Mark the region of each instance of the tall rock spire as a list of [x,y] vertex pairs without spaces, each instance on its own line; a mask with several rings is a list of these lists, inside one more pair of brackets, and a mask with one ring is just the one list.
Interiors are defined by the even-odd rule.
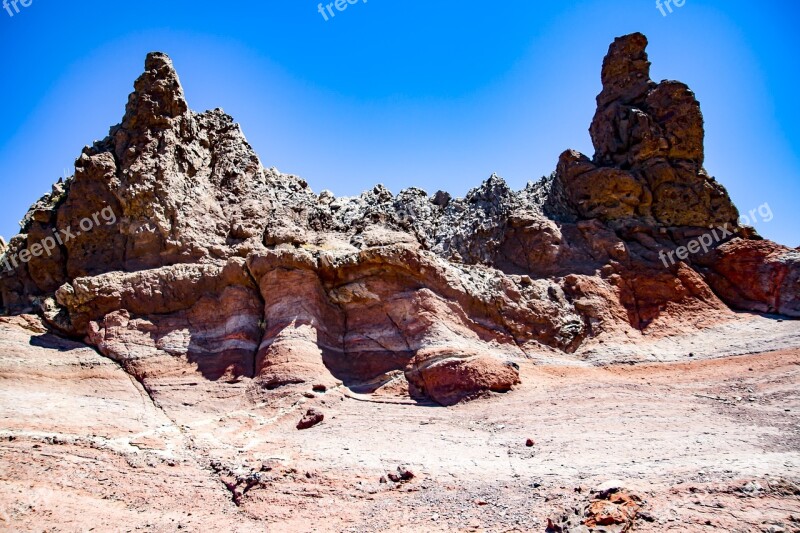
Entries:
[[145,71],[136,81],[134,85],[134,92],[130,94],[126,108],[126,112],[122,123],[122,127],[129,130],[145,127],[165,127],[169,125],[169,120],[184,114],[189,110],[180,81],[171,60],[166,54],[159,52],[152,52],[147,55],[145,63]]
[[598,107],[603,107],[615,100],[620,100],[630,103],[642,98],[654,85],[650,78],[650,63],[645,49],[648,43],[647,38],[639,32],[616,38],[610,46],[602,65],[601,78],[603,89],[597,98]]
[[687,85],[676,81],[663,81],[657,84],[650,79],[650,63],[646,52],[647,38],[639,32],[614,39],[604,60],[601,75],[603,89],[597,97],[598,106],[589,130],[595,150],[593,160],[570,149],[561,155],[548,208],[551,214],[560,218],[598,218],[602,220],[635,219],[662,226],[680,226],[703,227],[728,224],[735,228],[738,214],[725,189],[704,170],[704,125],[699,103]]

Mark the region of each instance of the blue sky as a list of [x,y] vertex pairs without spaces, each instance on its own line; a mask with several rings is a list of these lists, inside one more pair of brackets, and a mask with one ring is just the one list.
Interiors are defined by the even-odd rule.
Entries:
[[194,0],[117,2],[34,0],[12,17],[0,10],[0,44],[2,51],[0,161],[0,233],[7,238],[18,231],[17,223],[28,207],[62,175],[69,175],[83,146],[103,137],[120,120],[134,79],[141,73],[146,52],[158,49],[172,55],[191,107],[198,111],[220,107],[235,117],[266,166],[304,177],[317,192],[327,188],[338,195],[354,195],[381,182],[395,192],[410,185],[462,195],[496,171],[516,189],[554,170],[560,152],[570,147],[592,155],[588,127],[594,111],[602,59],[613,37],[639,30],[648,36],[653,79],[679,79],[695,90],[706,119],[706,168],[724,184],[743,213],[768,202],[774,218],[754,221],[762,235],[792,246],[800,246],[800,108],[797,97],[800,62],[800,4],[791,0],[767,2],[690,0],[664,17],[651,0],[522,1],[490,2],[442,0],[362,0],[325,22],[313,0],[206,2]]

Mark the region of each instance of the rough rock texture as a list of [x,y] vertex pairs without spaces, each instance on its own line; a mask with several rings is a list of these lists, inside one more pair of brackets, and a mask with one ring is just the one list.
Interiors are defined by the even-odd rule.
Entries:
[[625,533],[634,530],[638,513],[642,505],[642,498],[619,487],[613,487],[594,492],[588,503],[581,504],[563,516],[558,526],[549,522],[548,526],[554,531],[560,531],[572,533],[589,533],[594,531],[608,533]]
[[298,423],[296,427],[299,430],[309,429],[314,426],[320,423],[324,420],[324,414],[317,410],[313,409],[309,409],[303,417]]
[[650,79],[645,37],[638,33],[615,39],[604,61],[602,71],[603,90],[597,98],[598,107],[589,130],[596,153],[591,161],[582,154],[569,150],[560,155],[551,200],[561,199],[561,204],[551,201],[551,212],[565,217],[596,218],[604,220],[637,219],[651,226],[686,226],[705,227],[737,223],[738,213],[725,191],[703,168],[703,119],[698,102],[689,88],[680,82],[666,81],[656,84]]
[[[635,34],[615,39],[602,66],[603,87],[590,131],[595,148],[593,160],[571,150],[561,154],[555,174],[516,192],[494,175],[463,198],[411,188],[394,195],[380,185],[355,198],[336,198],[329,192],[313,193],[302,179],[264,168],[234,121],[220,110],[195,113],[189,109],[172,63],[164,53],[149,53],[122,120],[105,139],[83,149],[72,176],[33,205],[2,256],[15,267],[0,274],[0,302],[7,313],[39,312],[51,329],[88,342],[119,363],[150,391],[198,388],[197,376],[229,406],[268,401],[282,390],[313,385],[327,389],[344,385],[359,394],[392,391],[446,405],[512,388],[520,382],[514,359],[572,353],[607,339],[634,342],[643,336],[690,332],[734,317],[731,308],[800,316],[798,252],[758,238],[751,229],[737,226],[738,213],[723,188],[703,170],[703,119],[693,94],[683,83],[650,81],[645,36]],[[663,258],[721,225],[727,236],[671,265]]]
[[706,267],[705,274],[711,285],[732,305],[739,308],[750,309],[766,313],[775,313],[795,317],[800,317],[800,250],[787,248],[765,240],[752,240],[736,239],[715,249],[709,257],[703,258],[702,264]]

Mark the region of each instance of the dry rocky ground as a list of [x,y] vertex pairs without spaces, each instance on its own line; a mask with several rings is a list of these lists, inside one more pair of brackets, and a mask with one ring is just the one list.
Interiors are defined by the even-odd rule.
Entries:
[[[341,387],[322,393],[307,389],[243,408],[201,404],[207,395],[175,389],[148,393],[116,364],[88,347],[48,334],[32,316],[3,319],[0,332],[0,526],[8,531],[199,531],[219,529],[238,531],[544,531],[549,517],[558,523],[565,513],[590,501],[592,488],[619,484],[643,500],[635,531],[800,531],[800,332],[773,319],[741,316],[761,332],[763,341],[773,336],[795,347],[773,352],[713,358],[717,335],[694,335],[695,357],[682,353],[671,363],[589,364],[580,357],[555,365],[519,360],[523,383],[514,392],[447,408],[428,403],[412,403],[403,395],[361,396]],[[322,411],[325,421],[305,431],[294,427],[310,406]],[[413,473],[411,480],[390,481],[398,466]],[[726,339],[730,346],[751,342],[749,334]]]

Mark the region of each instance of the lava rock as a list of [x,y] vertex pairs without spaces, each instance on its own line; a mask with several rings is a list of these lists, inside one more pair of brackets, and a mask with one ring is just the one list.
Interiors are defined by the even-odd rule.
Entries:
[[308,410],[301,420],[300,420],[296,426],[298,430],[303,430],[311,428],[320,423],[324,420],[324,414],[317,410],[312,408]]

